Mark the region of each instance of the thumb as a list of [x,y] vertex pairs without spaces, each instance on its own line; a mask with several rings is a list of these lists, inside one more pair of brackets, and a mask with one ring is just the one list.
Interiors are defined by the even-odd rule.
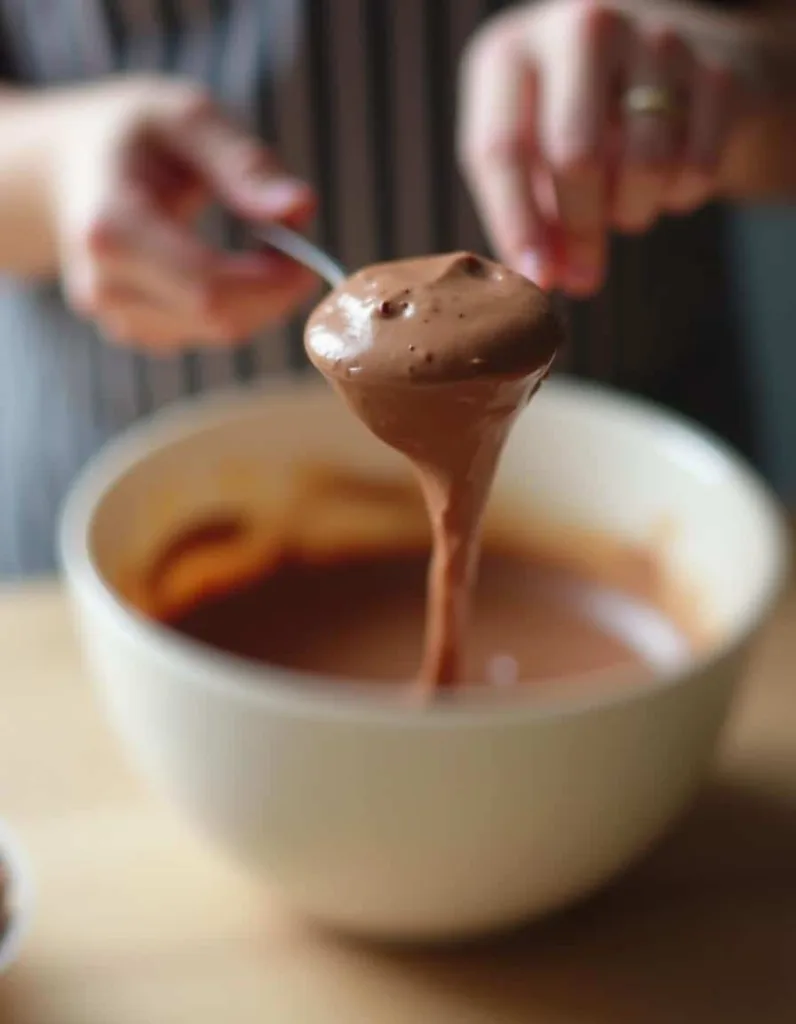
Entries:
[[192,167],[219,201],[242,218],[258,221],[274,221],[302,228],[311,218],[316,208],[316,198],[313,190],[307,183],[285,172],[272,150],[234,123],[211,101],[180,123],[170,126],[166,144]]

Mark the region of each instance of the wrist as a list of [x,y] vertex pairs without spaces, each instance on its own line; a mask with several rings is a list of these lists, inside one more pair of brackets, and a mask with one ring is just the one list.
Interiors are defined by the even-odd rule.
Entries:
[[[0,111],[6,143],[0,145],[0,205],[11,234],[19,239],[20,247],[13,262],[13,270],[20,274],[49,275],[57,272],[62,250],[61,240],[68,229],[73,209],[80,206],[80,197],[97,175],[96,130],[110,130],[121,118],[119,99],[124,95],[140,91],[143,83],[137,78],[104,80],[100,83],[44,90],[3,90],[0,94]],[[9,258],[0,248],[0,270],[8,268]]]
[[48,91],[11,89],[6,87],[0,90],[0,118],[2,122],[2,140],[0,144],[0,227],[3,239],[0,243],[0,269],[27,275],[41,275],[52,273],[56,266],[56,236],[53,199],[53,181],[57,147],[57,119],[52,106],[53,98]]

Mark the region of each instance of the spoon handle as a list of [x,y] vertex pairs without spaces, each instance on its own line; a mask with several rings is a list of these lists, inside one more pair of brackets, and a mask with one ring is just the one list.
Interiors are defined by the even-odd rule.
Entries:
[[254,237],[260,242],[279,251],[312,270],[333,287],[340,285],[348,276],[342,265],[326,252],[298,232],[276,223],[256,227]]

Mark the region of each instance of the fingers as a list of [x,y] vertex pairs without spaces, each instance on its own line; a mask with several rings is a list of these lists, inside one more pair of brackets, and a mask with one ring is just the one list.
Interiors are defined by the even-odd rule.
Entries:
[[556,0],[519,6],[488,24],[478,32],[463,61],[459,142],[461,160],[478,209],[498,255],[547,286],[583,296],[598,290],[605,270],[608,231],[614,227],[627,232],[647,231],[664,211],[689,211],[715,195],[739,106],[732,76],[717,66],[702,26],[675,7],[660,11],[657,5],[604,4],[586,0]]
[[305,296],[308,287],[315,286],[310,274],[305,280],[292,282],[263,295],[262,291],[242,288],[240,278],[230,282],[220,279],[207,313],[196,311],[193,315],[162,302],[151,291],[139,290],[120,280],[113,279],[84,292],[80,303],[82,312],[92,317],[110,338],[120,343],[146,347],[151,353],[170,354],[187,346],[213,346],[251,337],[264,322],[280,318]]
[[208,306],[210,316],[227,327],[229,336],[236,340],[245,339],[265,325],[282,321],[317,291],[319,284],[315,275],[307,269],[274,253],[256,253],[229,259],[219,266],[209,285]]
[[183,226],[166,218],[162,212],[144,202],[121,204],[112,216],[101,217],[85,234],[76,238],[65,261],[65,284],[71,303],[82,313],[96,319],[106,332],[119,339],[157,348],[198,343],[218,345],[244,339],[266,324],[285,317],[313,292],[317,282],[303,267],[274,253],[228,254],[214,252]]
[[65,290],[74,307],[95,319],[110,335],[155,348],[191,344],[222,344],[248,337],[267,324],[287,316],[316,289],[316,279],[298,264],[279,254],[235,254],[214,249],[194,233],[190,225],[199,204],[213,195],[245,217],[301,221],[311,214],[314,198],[307,186],[285,175],[269,151],[228,121],[213,103],[194,87],[157,81],[138,83],[114,117],[102,122],[93,146],[64,179],[59,202],[61,253]]
[[182,224],[169,218],[144,196],[131,196],[132,188],[120,183],[120,193],[109,211],[101,215],[92,223],[83,239],[88,257],[99,262],[100,277],[124,281],[138,292],[150,293],[160,301],[190,315],[201,309],[206,300],[207,284],[220,257]]
[[687,213],[694,210],[716,195],[722,164],[740,106],[739,88],[732,73],[711,60],[694,52],[679,38],[668,33],[636,40],[636,58],[626,76],[625,91],[639,88],[661,90],[674,102],[670,110],[640,112],[625,111],[623,119],[623,146],[612,211],[613,224],[621,231],[636,233],[647,230],[663,212]]
[[[684,115],[690,104],[690,86],[693,75],[693,58],[680,38],[668,32],[647,36],[636,34],[623,88],[625,103],[621,113],[623,140],[620,169],[617,176],[613,207],[613,221],[621,231],[632,233],[648,230],[665,207],[664,197],[681,161],[684,143]],[[655,108],[655,97],[668,100],[668,106]],[[634,108],[633,101],[637,96],[639,105]]]
[[272,220],[298,227],[304,226],[312,217],[316,204],[315,194],[308,184],[286,173],[270,149],[233,122],[213,101],[192,92],[185,100],[179,115],[165,123],[163,142],[200,174],[209,190],[224,204],[243,218],[268,221]]
[[572,295],[588,295],[599,289],[605,269],[607,217],[607,160],[613,84],[620,61],[627,26],[617,12],[590,5],[570,6],[567,25],[558,19],[541,27],[533,44],[542,82],[538,115],[538,131],[541,153],[552,176],[556,222],[561,232],[559,284]]
[[477,36],[463,62],[459,138],[461,160],[477,206],[498,256],[546,287],[558,287],[578,296],[597,290],[605,271],[607,219],[606,158],[614,70],[620,58],[624,21],[614,12],[587,3],[541,7],[539,16],[530,18],[527,11],[502,19]]
[[697,208],[710,198],[720,174],[723,155],[726,151],[739,102],[738,90],[732,74],[728,69],[710,64],[702,64],[694,68],[688,123],[685,133],[681,165],[670,181],[665,198],[666,208],[679,213],[688,212]]
[[265,323],[283,318],[317,286],[313,276],[307,273],[270,289],[261,288],[263,273],[261,268],[257,273],[258,287],[250,287],[239,273],[226,275],[222,272],[215,281],[206,308],[190,312],[168,303],[151,290],[138,289],[124,276],[93,279],[84,271],[80,279],[74,277],[68,285],[72,304],[82,314],[90,317],[115,341],[165,353],[191,346],[219,346],[250,338]]
[[535,159],[535,141],[532,130],[535,99],[535,75],[519,40],[507,20],[496,24],[492,31],[479,35],[471,46],[462,64],[460,113],[458,139],[460,161],[493,248],[500,259],[545,287],[552,285],[548,227],[543,218],[532,187],[531,168]]
[[209,321],[199,317],[192,318],[160,305],[152,295],[120,284],[107,284],[97,288],[93,295],[84,297],[82,311],[91,315],[107,335],[117,342],[125,344],[139,344],[145,338],[148,349],[166,353],[184,345],[188,339],[197,344],[218,342],[217,336]]

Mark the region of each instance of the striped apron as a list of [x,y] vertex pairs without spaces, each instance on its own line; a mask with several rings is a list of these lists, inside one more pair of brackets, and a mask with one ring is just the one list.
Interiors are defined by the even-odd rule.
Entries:
[[[476,24],[500,5],[488,0],[0,0],[0,70],[6,80],[43,86],[96,79],[117,71],[161,70],[201,80],[252,129],[274,144],[289,168],[315,183],[322,198],[316,236],[352,268],[376,259],[454,248],[484,248],[484,241],[454,163],[453,133],[457,55]],[[64,306],[56,282],[29,283],[0,278],[0,577],[52,571],[54,526],[60,501],[75,472],[105,439],[140,417],[185,394],[250,380],[277,371],[304,371],[300,318],[233,351],[192,352],[164,360],[109,346]],[[694,414],[747,448],[751,444],[740,352],[732,308],[726,300],[722,210],[709,208],[694,218],[666,222],[647,239],[615,241],[609,285],[597,299],[569,304],[572,342],[561,363],[576,374],[607,380],[655,397]],[[220,219],[209,228],[220,242],[240,244],[234,228]],[[712,360],[718,345],[722,353],[719,373]]]

